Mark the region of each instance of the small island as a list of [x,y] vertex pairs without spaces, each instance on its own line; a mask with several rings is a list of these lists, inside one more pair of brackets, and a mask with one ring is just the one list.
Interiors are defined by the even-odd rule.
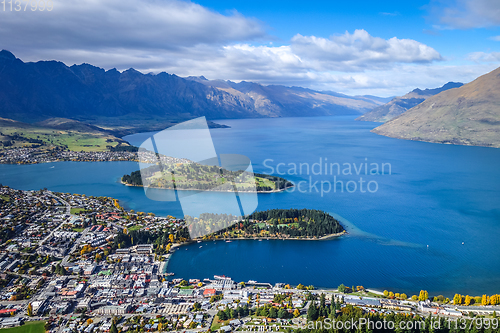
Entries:
[[200,214],[200,218],[185,217],[185,223],[191,234],[197,234],[197,230],[220,230],[203,237],[203,239],[254,239],[258,238],[275,239],[285,239],[324,240],[345,234],[346,232],[340,222],[324,211],[308,209],[272,209],[267,211],[255,212],[239,222],[238,217],[225,214],[214,214],[210,213]]
[[144,177],[148,187],[164,189],[215,191],[223,192],[234,191],[235,184],[238,192],[250,192],[267,193],[283,191],[288,188],[293,187],[293,183],[283,178],[266,174],[250,173],[242,171],[232,171],[216,166],[203,165],[189,161],[181,163],[172,163],[168,165],[153,165],[140,171],[135,171],[128,175],[124,175],[121,180],[123,184],[131,186],[145,186],[143,177]]

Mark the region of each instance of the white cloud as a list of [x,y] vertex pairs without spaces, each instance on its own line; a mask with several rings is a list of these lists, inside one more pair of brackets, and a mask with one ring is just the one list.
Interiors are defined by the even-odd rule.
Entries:
[[54,9],[50,11],[23,12],[0,11],[0,31],[2,38],[2,44],[17,49],[76,49],[93,51],[119,48],[163,50],[203,44],[225,43],[246,40],[251,40],[265,36],[262,24],[256,20],[247,18],[236,12],[226,16],[189,1],[175,0],[107,0],[103,1],[89,0],[66,0],[64,1],[54,1]]
[[361,70],[367,68],[385,67],[391,64],[398,63],[423,63],[442,60],[441,55],[433,48],[414,40],[408,39],[399,39],[394,37],[387,40],[377,37],[373,37],[366,30],[356,30],[351,34],[348,32],[339,36],[333,36],[328,39],[314,36],[303,36],[298,34],[292,38],[292,50],[298,55],[315,63],[315,67],[320,70]]
[[442,24],[444,25],[443,29],[463,29],[489,27],[500,26],[500,1],[496,0],[433,0],[428,7],[430,14]]
[[498,36],[494,36],[490,37],[490,39],[496,41],[500,41],[500,35]]
[[489,53],[483,52],[474,52],[467,55],[467,60],[473,61],[477,63],[486,62],[500,62],[500,52],[493,52]]
[[440,65],[442,58],[438,51],[415,40],[394,38],[387,39],[371,36],[365,29],[330,37],[296,35],[288,42],[281,45],[275,43],[261,44],[271,38],[266,34],[264,24],[235,12],[224,15],[188,1],[178,0],[105,0],[66,0],[54,2],[54,10],[50,12],[0,12],[0,29],[1,47],[9,50],[24,61],[59,60],[69,65],[86,62],[107,69],[115,67],[121,71],[132,67],[144,73],[164,71],[182,76],[203,75],[210,79],[248,80],[268,84],[295,85],[324,90],[331,90],[351,94],[377,94],[386,96],[405,93],[415,88],[437,87],[451,80],[467,82],[484,73],[491,67],[492,63],[479,63],[465,67]]

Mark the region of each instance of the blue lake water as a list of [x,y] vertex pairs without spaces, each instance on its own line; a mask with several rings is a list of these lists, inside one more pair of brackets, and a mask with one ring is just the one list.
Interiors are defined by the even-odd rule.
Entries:
[[[299,283],[324,287],[336,287],[341,283],[415,294],[422,288],[432,293],[452,296],[455,292],[474,295],[498,293],[500,284],[500,171],[500,149],[446,145],[392,139],[369,133],[376,123],[354,121],[352,117],[321,117],[238,120],[220,120],[230,129],[212,129],[211,133],[218,154],[242,154],[251,158],[255,172],[269,172],[282,162],[278,171],[291,173],[282,176],[297,183],[303,180],[300,193],[297,187],[287,192],[258,195],[260,210],[275,208],[310,208],[324,210],[338,216],[350,234],[331,241],[256,241],[212,242],[189,245],[178,250],[169,263],[169,270],[176,273],[176,277],[202,278],[222,273],[239,281],[252,279],[257,281]],[[96,163],[60,162],[35,165],[0,165],[0,183],[21,189],[39,189],[47,186],[50,190],[116,197],[127,208],[164,215],[182,216],[181,206],[175,202],[154,202],[146,197],[142,188],[122,186],[118,181],[122,175],[138,169],[137,162],[102,162]],[[305,164],[311,167],[321,159],[322,164],[339,163],[342,172],[345,164],[361,169],[361,174],[343,175],[324,171],[320,174],[306,173]],[[360,177],[364,180],[365,191],[348,192],[345,184],[350,180],[359,183]],[[335,175],[338,182],[335,192],[321,194],[320,181],[333,183]],[[130,143],[138,145],[151,134],[144,133],[125,137]],[[385,164],[385,174],[369,175],[371,168]],[[293,174],[292,166],[303,164],[302,174]],[[372,193],[365,188],[370,180],[373,191],[376,181],[377,191]],[[223,199],[228,193],[212,193],[214,197]],[[368,163],[366,176],[363,163]],[[318,173],[319,165],[315,165],[314,171]]]

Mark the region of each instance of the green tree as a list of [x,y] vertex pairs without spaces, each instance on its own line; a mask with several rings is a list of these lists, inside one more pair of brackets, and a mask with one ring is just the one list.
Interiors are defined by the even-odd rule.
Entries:
[[307,313],[307,320],[309,321],[313,321],[317,320],[319,315],[318,310],[315,304],[315,301],[311,301]]
[[287,318],[288,317],[288,313],[284,308],[280,308],[278,311],[278,318],[283,319]]
[[275,307],[271,307],[269,310],[269,317],[272,318],[277,318],[278,314]]
[[110,328],[109,333],[118,333],[118,331],[116,325],[114,321],[113,320]]

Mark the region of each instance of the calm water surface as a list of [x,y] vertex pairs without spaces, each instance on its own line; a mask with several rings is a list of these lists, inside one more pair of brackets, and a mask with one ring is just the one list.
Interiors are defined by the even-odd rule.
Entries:
[[[211,130],[216,149],[219,154],[243,154],[251,158],[255,172],[268,172],[282,162],[280,171],[292,173],[283,176],[295,182],[304,181],[303,194],[296,190],[271,194],[259,194],[259,210],[275,208],[311,208],[324,210],[338,216],[351,234],[331,241],[257,241],[209,242],[182,247],[171,259],[168,269],[176,273],[176,277],[201,278],[224,274],[238,281],[251,279],[260,281],[298,283],[326,287],[336,287],[341,283],[389,290],[413,294],[424,288],[433,294],[451,295],[456,292],[473,295],[498,293],[500,284],[500,248],[498,244],[500,233],[500,149],[432,144],[392,139],[369,133],[378,124],[353,121],[352,117],[321,117],[242,120],[220,120],[232,128]],[[146,199],[142,188],[122,186],[118,181],[122,175],[139,169],[135,162],[102,162],[98,163],[61,162],[35,165],[0,165],[0,183],[21,189],[39,189],[44,187],[59,191],[111,196],[119,199],[129,209],[182,216],[180,205],[174,202],[160,203]],[[355,165],[383,165],[390,166],[390,174],[361,175],[316,174],[293,174],[293,165],[317,163],[321,162]],[[372,181],[377,183],[379,189],[375,193],[357,191],[349,193],[338,184],[335,193],[320,193],[320,182],[334,182],[334,175],[337,181]],[[144,133],[125,137],[130,143],[138,145],[151,134]],[[227,193],[212,193],[223,200]]]

